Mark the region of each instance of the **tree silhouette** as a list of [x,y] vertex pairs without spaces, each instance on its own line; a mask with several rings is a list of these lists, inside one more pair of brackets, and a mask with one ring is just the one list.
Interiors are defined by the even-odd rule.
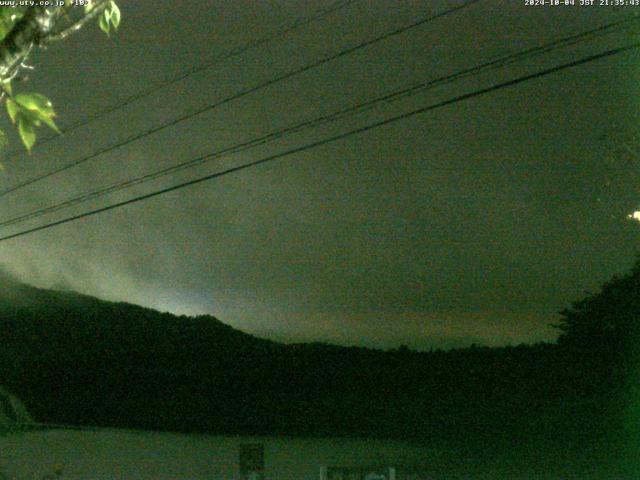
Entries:
[[558,342],[562,352],[570,354],[566,358],[577,391],[582,395],[586,392],[595,400],[599,411],[589,415],[593,425],[599,417],[609,433],[607,443],[613,446],[611,455],[636,474],[638,470],[637,458],[640,453],[640,263],[639,256],[629,273],[615,276],[603,285],[598,293],[590,294],[585,298],[573,304],[571,308],[561,312],[563,318],[558,326],[563,332]]
[[571,308],[563,310],[561,322],[556,326],[564,332],[559,339],[560,345],[589,351],[590,355],[630,361],[636,356],[640,337],[640,258],[638,258],[629,273],[622,275],[617,275],[603,285],[600,291],[572,304]]

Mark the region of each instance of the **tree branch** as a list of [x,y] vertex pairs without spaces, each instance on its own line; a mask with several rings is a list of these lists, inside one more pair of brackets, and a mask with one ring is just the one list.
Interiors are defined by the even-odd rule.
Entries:
[[77,31],[88,22],[98,16],[109,4],[111,0],[97,0],[94,8],[69,26],[59,30],[55,30],[56,25],[60,20],[64,7],[31,7],[27,8],[22,18],[18,20],[12,29],[0,43],[0,82],[5,82],[9,79],[14,77],[20,69],[23,62],[29,55],[34,46],[42,46],[49,42],[63,39]]
[[15,24],[13,28],[0,43],[0,80],[4,81],[14,75],[22,62],[30,52],[34,45],[39,41],[40,33],[40,28],[37,19],[39,9],[35,7],[29,7],[25,12],[24,16]]
[[61,30],[52,33],[46,36],[45,41],[48,42],[53,42],[62,40],[81,29],[84,25],[92,20],[102,13],[111,0],[103,0],[97,2],[95,7],[75,22]]

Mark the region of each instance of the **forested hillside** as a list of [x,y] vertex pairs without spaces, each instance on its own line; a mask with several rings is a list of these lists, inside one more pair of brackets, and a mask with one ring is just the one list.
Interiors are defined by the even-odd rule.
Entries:
[[37,289],[4,277],[0,299],[0,373],[3,385],[22,399],[37,421],[63,424],[113,426],[191,432],[296,434],[309,435],[374,435],[446,440],[464,439],[477,445],[541,440],[557,441],[569,448],[606,440],[622,423],[628,398],[626,368],[612,356],[610,347],[587,352],[569,325],[560,343],[497,348],[473,347],[448,351],[414,352],[406,348],[386,351],[315,344],[284,345],[244,334],[209,316],[189,317],[171,315],[124,303],[112,303],[74,293]]

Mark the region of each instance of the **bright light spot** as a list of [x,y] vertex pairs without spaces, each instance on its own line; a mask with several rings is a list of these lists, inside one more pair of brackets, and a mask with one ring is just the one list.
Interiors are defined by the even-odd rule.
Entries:
[[638,221],[640,222],[640,211],[634,211],[634,212],[628,215],[627,214],[627,218]]

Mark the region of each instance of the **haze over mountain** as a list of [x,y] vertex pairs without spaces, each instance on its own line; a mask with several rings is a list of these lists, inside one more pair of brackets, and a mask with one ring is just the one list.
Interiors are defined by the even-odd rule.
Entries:
[[[100,298],[117,299],[179,314],[209,313],[246,332],[281,341],[320,341],[390,348],[405,344],[415,349],[485,344],[494,346],[555,340],[558,332],[547,327],[559,309],[614,274],[624,270],[640,239],[638,224],[625,217],[638,208],[637,165],[633,155],[640,145],[638,51],[631,50],[416,116],[259,167],[0,244],[0,259],[27,281],[47,288],[63,283]],[[637,7],[592,6],[528,7],[524,1],[481,2],[339,58],[203,113],[6,196],[0,207],[0,218],[6,220],[156,171],[348,108],[421,82],[432,82],[498,59],[634,17]],[[334,0],[266,2],[260,1],[163,2],[139,0],[123,4],[123,26],[108,42],[99,28],[89,28],[32,58],[36,68],[24,90],[44,93],[53,101],[62,129],[214,59],[221,58],[333,5]],[[47,144],[3,159],[2,190],[75,161],[300,68],[466,2],[454,0],[341,2],[346,7],[199,73]],[[464,78],[256,148],[95,200],[95,208],[307,144],[330,136],[630,43],[631,23],[504,68]],[[6,234],[94,208],[84,204],[6,227]],[[16,130],[4,115],[7,134]]]

